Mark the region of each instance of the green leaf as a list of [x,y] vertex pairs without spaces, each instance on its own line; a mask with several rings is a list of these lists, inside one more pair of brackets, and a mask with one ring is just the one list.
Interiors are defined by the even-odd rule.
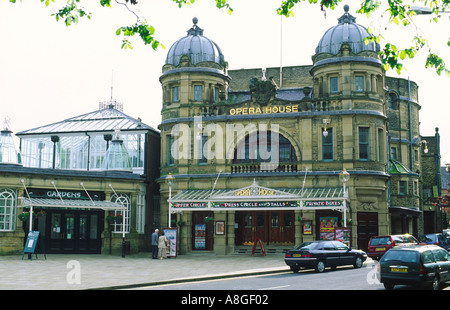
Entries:
[[406,51],[404,50],[403,49],[400,53],[400,57],[403,61],[405,59],[406,55]]
[[116,35],[120,35],[121,33],[121,28],[118,28],[116,31]]

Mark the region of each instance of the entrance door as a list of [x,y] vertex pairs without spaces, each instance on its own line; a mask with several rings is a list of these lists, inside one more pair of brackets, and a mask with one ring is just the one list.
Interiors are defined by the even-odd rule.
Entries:
[[374,212],[357,212],[357,236],[358,248],[367,251],[369,239],[373,236],[378,236],[378,213]]
[[254,242],[259,237],[265,244],[270,244],[274,245],[279,244],[290,244],[294,243],[294,211],[244,211],[236,213],[236,223],[238,224],[238,228],[236,231],[236,246],[250,242]]
[[103,223],[104,215],[103,211],[73,210],[51,210],[47,212],[46,239],[46,248],[48,253],[87,254],[97,254],[101,253],[101,233],[103,230]]
[[280,244],[289,244],[294,243],[294,211],[270,211],[270,224],[269,239],[269,243],[273,245]]
[[238,235],[236,240],[238,244],[242,244],[246,243],[253,242],[259,237],[263,242],[267,242],[266,226],[266,218],[267,212],[251,211],[245,211],[243,212],[239,212],[236,220],[239,228],[237,233]]

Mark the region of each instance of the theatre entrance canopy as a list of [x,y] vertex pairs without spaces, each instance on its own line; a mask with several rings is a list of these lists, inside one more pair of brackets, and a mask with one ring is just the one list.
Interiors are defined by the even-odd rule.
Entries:
[[298,188],[291,189],[285,188],[275,189],[259,186],[255,180],[250,186],[234,190],[183,190],[168,200],[169,204],[169,212],[173,213],[185,211],[245,211],[252,210],[256,211],[281,210],[334,210],[344,212],[344,219],[348,210],[348,200],[347,196],[344,192],[344,188]]

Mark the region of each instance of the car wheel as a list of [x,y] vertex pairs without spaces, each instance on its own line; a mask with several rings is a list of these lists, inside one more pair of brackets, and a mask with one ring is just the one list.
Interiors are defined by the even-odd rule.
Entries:
[[316,269],[315,267],[316,272],[319,272],[320,273],[324,271],[325,269],[325,263],[322,261],[318,261],[316,265]]
[[359,256],[358,255],[355,259],[354,266],[356,268],[361,268],[363,264],[362,258]]
[[439,278],[438,276],[435,276],[433,279],[431,286],[431,289],[434,290],[439,290],[440,287]]
[[295,273],[298,273],[300,269],[300,267],[296,266],[291,266],[290,269],[292,271]]
[[383,283],[383,284],[386,290],[391,290],[393,289],[395,285],[391,283],[387,282]]

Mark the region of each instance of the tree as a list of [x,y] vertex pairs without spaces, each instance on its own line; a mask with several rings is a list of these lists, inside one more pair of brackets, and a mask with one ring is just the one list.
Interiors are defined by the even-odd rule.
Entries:
[[[425,6],[422,8],[406,4],[401,0],[388,0],[388,7],[386,11],[389,15],[389,23],[415,28],[416,34],[412,41],[412,46],[403,49],[399,49],[391,42],[386,42],[380,53],[380,58],[384,66],[385,70],[391,69],[395,69],[399,75],[404,66],[399,62],[407,57],[412,58],[422,49],[427,49],[427,57],[425,67],[434,67],[439,76],[443,71],[448,76],[450,76],[450,71],[441,57],[434,53],[428,44],[425,36],[415,24],[413,18],[417,14],[429,14],[432,22],[438,23],[441,18],[443,18],[442,14],[449,13],[450,0],[413,0],[412,2]],[[364,14],[368,17],[373,13],[381,9],[381,0],[363,0],[357,13]],[[293,10],[295,5],[306,0],[284,0],[277,12],[282,15],[289,17],[294,15]],[[308,0],[309,4],[315,4],[319,2],[322,11],[326,8],[335,9],[336,5],[343,0]],[[369,40],[379,42],[383,37],[381,32],[375,34],[370,28],[371,37],[366,38],[367,43]],[[450,47],[450,40],[449,38],[446,45]]]
[[[389,16],[389,23],[409,27],[414,27],[416,31],[411,46],[401,49],[391,42],[386,42],[379,55],[385,70],[394,69],[399,75],[403,68],[401,61],[407,58],[414,58],[418,52],[425,49],[427,53],[425,67],[434,67],[438,75],[443,72],[450,77],[450,71],[441,57],[432,51],[425,36],[415,24],[413,18],[417,14],[429,14],[431,22],[438,23],[445,13],[449,13],[450,0],[412,0],[412,2],[423,6],[425,10],[420,11],[409,4],[405,4],[402,0],[388,0],[388,7],[386,11]],[[114,0],[116,4],[124,7],[127,11],[136,16],[135,24],[118,28],[115,34],[123,35],[122,48],[133,48],[129,39],[135,35],[139,35],[145,44],[150,44],[155,51],[159,46],[164,47],[155,37],[155,28],[147,23],[146,19],[137,14],[133,7],[139,4],[137,0]],[[86,17],[91,19],[91,13],[85,11],[81,6],[81,0],[67,0],[66,5],[53,15],[58,20],[63,19],[67,26],[78,22],[79,18]],[[319,5],[321,10],[330,9],[334,10],[342,0],[281,0],[281,4],[276,13],[286,17],[294,16],[293,8],[303,2],[308,2],[313,5]],[[382,10],[381,0],[362,0],[361,5],[357,12],[359,14],[364,14],[369,17],[372,13]],[[230,15],[233,11],[228,0],[214,0],[217,8],[227,10]],[[371,35],[365,39],[367,43],[371,40],[379,43],[383,36],[381,30],[376,33],[372,29],[368,29]],[[177,4],[179,8],[193,4],[199,0],[169,0]],[[104,7],[111,7],[112,0],[100,0],[100,5]],[[48,5],[56,0],[40,0]],[[18,0],[9,0],[14,4]],[[450,38],[446,45],[450,47]]]

